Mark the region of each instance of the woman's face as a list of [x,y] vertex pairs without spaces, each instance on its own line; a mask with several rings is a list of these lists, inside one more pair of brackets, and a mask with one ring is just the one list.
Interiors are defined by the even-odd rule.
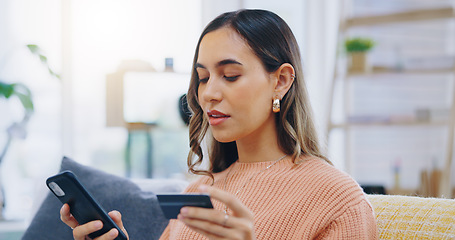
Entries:
[[212,133],[215,139],[220,142],[226,142],[239,141],[245,139],[256,141],[261,137],[271,137],[275,132],[275,122],[272,110],[272,100],[274,96],[275,81],[272,80],[273,74],[267,72],[262,63],[238,33],[231,28],[221,28],[205,35],[200,44],[196,68],[199,78],[198,99],[206,117],[210,124]]

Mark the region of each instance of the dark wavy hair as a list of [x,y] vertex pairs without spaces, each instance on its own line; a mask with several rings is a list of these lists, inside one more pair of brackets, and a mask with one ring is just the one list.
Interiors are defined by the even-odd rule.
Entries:
[[204,157],[200,144],[206,135],[209,125],[203,111],[198,102],[198,94],[199,80],[195,65],[197,61],[201,41],[205,35],[220,28],[227,27],[234,29],[246,42],[261,61],[267,71],[271,73],[275,71],[284,63],[289,63],[294,67],[295,79],[291,87],[282,99],[280,112],[276,114],[276,128],[278,135],[278,143],[281,150],[287,154],[293,157],[294,163],[297,163],[296,159],[305,154],[319,157],[331,163],[320,151],[307,92],[303,78],[302,65],[299,47],[291,30],[284,20],[272,12],[264,10],[249,10],[243,9],[238,11],[228,12],[220,15],[207,25],[200,37],[196,48],[191,79],[187,96],[192,115],[189,126],[190,150],[187,161],[190,172],[195,174],[213,176],[212,173],[222,172],[238,159],[236,142],[222,143],[209,136],[209,154],[210,164],[208,170],[196,169],[202,162]]

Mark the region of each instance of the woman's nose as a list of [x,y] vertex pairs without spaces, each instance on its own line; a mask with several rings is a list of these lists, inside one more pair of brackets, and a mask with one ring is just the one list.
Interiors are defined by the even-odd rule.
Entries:
[[222,88],[219,80],[212,76],[202,88],[200,93],[202,96],[204,101],[208,102],[219,101],[222,99]]

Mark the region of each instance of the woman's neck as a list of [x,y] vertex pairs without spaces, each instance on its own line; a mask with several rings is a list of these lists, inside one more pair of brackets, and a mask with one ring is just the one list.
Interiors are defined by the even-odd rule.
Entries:
[[281,157],[285,154],[279,147],[276,134],[271,134],[274,136],[266,136],[262,135],[257,137],[238,140],[236,141],[238,154],[239,158],[239,162],[246,162],[244,163],[253,162],[262,162],[273,161]]

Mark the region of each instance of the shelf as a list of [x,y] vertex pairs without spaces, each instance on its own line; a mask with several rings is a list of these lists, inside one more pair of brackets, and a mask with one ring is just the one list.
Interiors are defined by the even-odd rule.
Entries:
[[426,68],[418,69],[401,69],[382,67],[377,67],[373,66],[371,70],[372,71],[364,72],[348,72],[347,76],[370,76],[377,75],[398,74],[396,75],[403,74],[453,74],[455,71],[455,66],[451,67],[442,68],[434,69],[424,69]]
[[[455,76],[455,57],[450,45],[455,35],[453,24],[455,20],[454,4],[443,7],[434,3],[434,8],[396,12],[395,9],[412,8],[416,5],[408,1],[393,1],[385,6],[378,1],[371,0],[366,4],[351,0],[340,3],[348,5],[346,14],[341,7],[337,39],[337,46],[342,46],[345,39],[366,32],[367,36],[375,36],[386,44],[382,45],[383,49],[373,52],[382,66],[372,66],[365,72],[349,72],[349,59],[337,49],[332,82],[329,93],[327,123],[327,141],[332,130],[343,131],[342,135],[335,134],[333,144],[337,155],[343,155],[346,172],[356,174],[359,157],[359,149],[352,144],[358,144],[359,136],[355,130],[363,130],[373,129],[379,131],[405,129],[407,133],[431,129],[445,142],[442,147],[446,153],[437,152],[443,156],[442,174],[438,196],[442,195],[452,197],[451,174],[454,155],[455,129],[455,84],[452,80]],[[367,109],[366,103],[373,104],[378,101],[386,105],[377,109],[387,109],[388,105],[394,109],[416,109],[413,113],[406,111],[389,116],[385,113],[368,111],[370,115],[363,115],[355,110]],[[371,15],[350,15],[356,17],[349,17],[349,9],[368,12],[376,9],[377,5],[390,13]],[[409,189],[390,189],[390,193],[414,195],[416,191]],[[399,151],[413,152],[413,144],[404,143]],[[334,123],[332,115],[341,110],[339,121]],[[432,106],[445,106],[442,112],[437,109],[423,109]],[[363,105],[362,100],[370,97],[368,92],[359,91],[372,91],[373,96]],[[427,165],[426,158],[418,156],[416,160]],[[385,177],[374,176],[375,181],[385,181]],[[376,85],[375,80],[385,80],[384,85]],[[423,148],[422,151],[432,155],[431,149]],[[427,88],[431,91],[429,95],[421,94]],[[392,83],[396,80],[406,80],[397,85]],[[409,37],[404,38],[399,36],[408,34],[405,30],[410,32]],[[361,174],[356,177],[365,178],[371,177]],[[402,105],[394,107],[394,101]],[[381,138],[385,140],[389,135],[385,134]],[[386,102],[381,102],[385,97],[389,97]],[[424,97],[438,99],[429,99],[428,104]],[[383,97],[381,91],[388,91]],[[377,146],[371,146],[373,153]],[[444,105],[450,100],[450,106]],[[424,139],[430,143],[433,139]],[[375,81],[360,82],[371,79]],[[402,136],[400,132],[393,135]],[[393,36],[384,35],[390,32]],[[393,155],[393,152],[383,154]],[[402,91],[406,94],[398,95]],[[368,165],[364,161],[362,166]],[[422,6],[432,5],[428,3]],[[427,50],[428,44],[432,44]]]
[[152,123],[134,122],[128,122],[127,124],[126,122],[127,129],[131,131],[132,130],[149,130],[157,125],[155,124],[157,123]]
[[444,7],[446,8],[427,9],[417,10],[383,15],[360,17],[355,17],[347,19],[345,25],[346,28],[354,27],[359,26],[368,26],[385,24],[405,22],[415,21],[432,20],[452,18],[455,16],[454,8],[450,7]]
[[426,127],[430,126],[439,127],[447,127],[448,122],[441,121],[439,122],[420,122],[416,121],[388,122],[382,122],[366,121],[365,122],[361,122],[339,123],[332,123],[330,126],[331,129],[337,128],[356,127],[384,127],[399,126],[418,127],[422,126]]

